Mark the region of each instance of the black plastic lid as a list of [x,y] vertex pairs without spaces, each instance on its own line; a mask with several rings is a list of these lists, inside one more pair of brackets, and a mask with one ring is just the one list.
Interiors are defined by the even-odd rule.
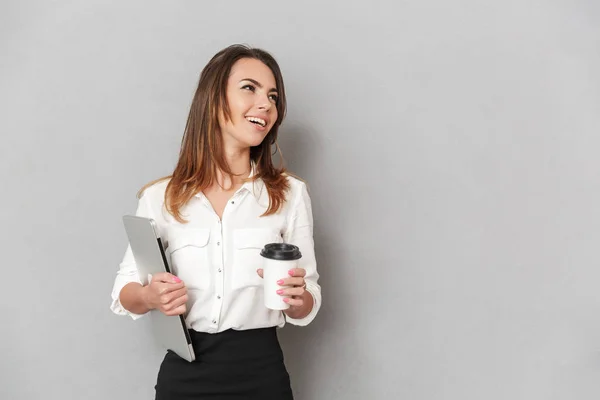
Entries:
[[283,243],[269,243],[271,244],[266,244],[260,254],[264,257],[270,259],[287,261],[300,259],[302,256],[300,251],[298,247],[294,245]]

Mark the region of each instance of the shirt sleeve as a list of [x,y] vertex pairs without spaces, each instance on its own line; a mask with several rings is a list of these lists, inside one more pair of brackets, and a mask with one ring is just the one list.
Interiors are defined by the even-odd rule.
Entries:
[[317,269],[314,247],[313,230],[313,220],[311,202],[305,182],[301,182],[301,187],[293,203],[286,231],[283,238],[285,242],[298,246],[301,252],[302,256],[299,261],[299,267],[305,269],[306,273],[305,279],[306,285],[306,290],[313,296],[314,304],[310,313],[305,317],[300,319],[296,319],[285,316],[287,322],[299,326],[305,326],[314,320],[321,306],[321,288],[318,282],[319,276]]
[[[142,284],[139,278],[138,270],[136,265],[130,245],[128,246],[120,266],[115,279],[111,296],[112,298],[112,302],[110,308],[116,315],[128,315],[135,320],[143,316],[145,314],[135,314],[125,309],[120,302],[120,293],[124,286],[132,282]],[[145,217],[151,218],[150,208],[146,197],[142,195],[138,202],[138,206],[135,215]]]

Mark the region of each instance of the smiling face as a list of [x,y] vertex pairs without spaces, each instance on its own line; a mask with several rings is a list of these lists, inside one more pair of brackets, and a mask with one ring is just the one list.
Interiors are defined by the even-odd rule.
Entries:
[[260,145],[275,123],[278,117],[277,104],[278,96],[275,78],[269,67],[259,60],[250,58],[244,58],[237,61],[232,67],[227,83],[226,95],[231,119],[226,119],[222,112],[218,120],[226,147],[242,149]]

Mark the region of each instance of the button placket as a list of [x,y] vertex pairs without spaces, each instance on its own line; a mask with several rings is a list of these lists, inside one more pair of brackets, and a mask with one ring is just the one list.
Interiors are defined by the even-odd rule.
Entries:
[[215,240],[216,240],[215,262],[216,266],[218,266],[218,273],[215,277],[215,292],[214,296],[217,298],[214,300],[212,324],[214,325],[218,325],[222,306],[223,289],[224,281],[222,272],[223,266],[224,251],[223,240],[223,222],[220,217],[217,221]]

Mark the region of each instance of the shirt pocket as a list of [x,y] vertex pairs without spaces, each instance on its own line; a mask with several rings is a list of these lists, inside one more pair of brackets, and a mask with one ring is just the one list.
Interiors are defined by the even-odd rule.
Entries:
[[209,247],[210,229],[199,228],[175,229],[171,228],[169,232],[169,245],[167,249],[170,256],[172,272],[181,279],[183,280],[188,289],[207,289],[211,283],[209,256],[208,251]]
[[238,229],[233,232],[234,251],[232,279],[232,289],[237,290],[249,287],[262,286],[262,280],[257,273],[257,269],[262,268],[264,260],[260,253],[264,246],[269,243],[281,243],[282,239],[281,234],[277,231],[269,229]]

